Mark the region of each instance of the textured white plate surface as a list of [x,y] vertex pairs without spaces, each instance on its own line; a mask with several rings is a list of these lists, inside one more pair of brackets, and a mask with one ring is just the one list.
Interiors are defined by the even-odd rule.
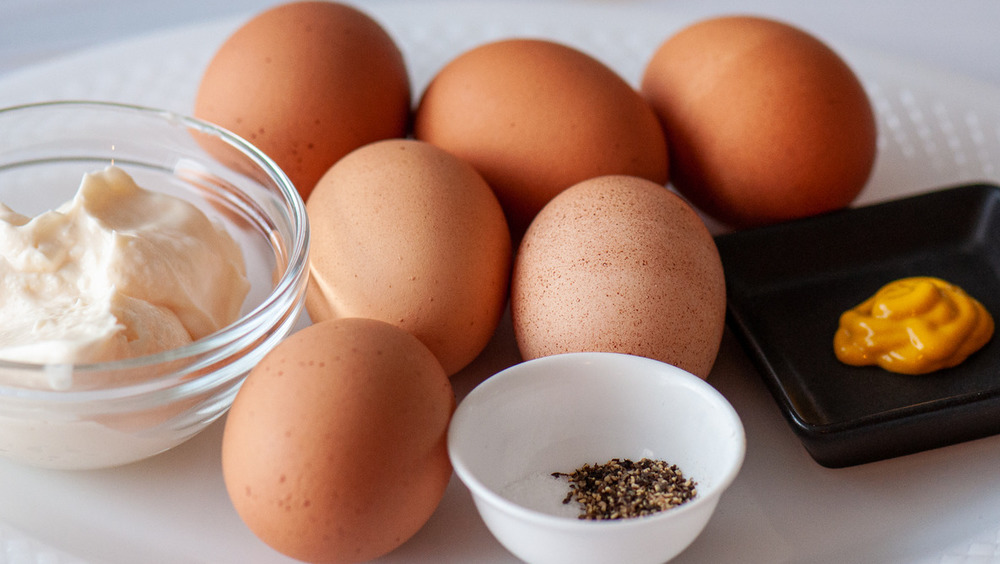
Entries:
[[[745,467],[700,539],[674,561],[680,563],[837,563],[852,562],[970,564],[1000,562],[1000,436],[886,461],[838,470],[819,467],[803,450],[735,341],[727,335],[710,382],[727,396],[743,418],[749,440]],[[259,542],[241,523],[225,495],[218,458],[222,426],[218,424],[183,446],[153,459],[114,470],[74,473],[34,470],[0,460],[0,563],[261,563],[289,561]],[[969,181],[1000,181],[1000,91],[916,64],[858,51],[827,37],[861,76],[879,115],[880,151],[875,173],[858,203],[871,202]],[[635,85],[653,49],[668,35],[690,22],[649,6],[640,10],[625,4],[581,4],[441,2],[408,3],[375,2],[368,11],[383,23],[404,50],[417,94],[440,66],[465,49],[491,39],[519,35],[549,37],[576,46],[607,63]],[[0,106],[54,99],[100,99],[142,104],[190,113],[200,74],[215,50],[243,19],[206,23],[102,47],[8,75],[0,81]],[[467,492],[454,479],[437,513],[416,537],[385,558],[384,562],[515,562],[480,523]],[[460,397],[480,380],[518,360],[507,318],[487,351],[454,381]]]

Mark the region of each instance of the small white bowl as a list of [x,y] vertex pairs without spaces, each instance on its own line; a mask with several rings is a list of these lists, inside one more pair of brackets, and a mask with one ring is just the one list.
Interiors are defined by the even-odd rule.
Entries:
[[[738,415],[726,399],[707,382],[674,366],[643,357],[611,353],[570,353],[529,360],[497,373],[475,388],[458,406],[449,428],[448,449],[456,474],[470,490],[479,513],[491,533],[513,554],[530,563],[572,563],[627,562],[631,564],[667,562],[688,547],[705,528],[722,494],[737,476],[745,455],[745,433]],[[612,520],[581,520],[574,504],[563,505],[569,482],[550,476],[554,472],[571,472],[584,464],[604,463],[616,457],[637,460],[646,457],[674,464],[697,484],[697,495],[687,503],[649,516]]]

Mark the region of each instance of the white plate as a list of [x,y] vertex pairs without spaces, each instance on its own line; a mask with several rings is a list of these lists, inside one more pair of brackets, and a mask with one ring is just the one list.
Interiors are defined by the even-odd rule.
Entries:
[[[736,342],[727,334],[710,382],[728,397],[742,416],[749,439],[745,466],[702,536],[675,563],[879,562],[914,563],[1000,562],[1000,436],[848,469],[826,469],[814,463],[794,436]],[[28,469],[0,460],[0,562],[218,563],[289,562],[256,539],[241,523],[224,492],[219,461],[220,423],[183,446],[151,460],[112,470],[71,473]],[[972,180],[1000,181],[1000,92],[965,79],[834,43],[862,78],[880,116],[880,155],[872,179],[858,202],[870,202]],[[440,65],[468,47],[495,38],[517,35],[548,37],[579,47],[615,68],[634,85],[656,44],[689,22],[648,6],[531,3],[426,2],[409,5],[402,2],[374,2],[368,10],[394,35],[408,59],[416,96]],[[116,100],[190,112],[200,74],[216,48],[242,21],[228,20],[174,30],[92,50],[8,75],[0,83],[0,105],[67,98]],[[481,524],[467,492],[454,479],[438,511],[416,536],[382,562],[515,562]],[[507,318],[486,352],[454,381],[460,397],[483,378],[518,360]]]

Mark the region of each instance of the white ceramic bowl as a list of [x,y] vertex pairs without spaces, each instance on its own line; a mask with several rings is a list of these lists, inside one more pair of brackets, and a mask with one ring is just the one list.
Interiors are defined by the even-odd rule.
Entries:
[[[745,435],[739,416],[723,396],[705,381],[676,367],[647,358],[611,353],[571,353],[534,359],[515,365],[487,379],[464,398],[454,414],[448,437],[449,453],[457,475],[471,492],[478,511],[491,533],[513,554],[530,563],[663,563],[686,549],[704,529],[725,490],[737,476],[745,455]],[[682,505],[648,516],[614,520],[582,520],[576,517],[578,510],[561,503],[568,489],[566,480],[552,477],[551,472],[570,472],[586,463],[603,463],[613,458],[640,459],[644,457],[676,464],[685,476],[697,481],[697,496]]]
[[[302,309],[307,270],[308,224],[303,202],[283,172],[268,158],[245,141],[210,124],[161,110],[97,102],[50,102],[0,110],[0,200],[22,214],[36,215],[71,199],[84,175],[114,163],[133,176],[140,186],[188,200],[228,230],[243,250],[251,288],[237,322],[189,345],[158,354],[112,362],[84,365],[53,365],[0,362],[0,455],[31,465],[68,469],[81,469],[114,466],[152,456],[187,440],[225,413],[246,373],[279,341],[293,329]],[[226,150],[227,165],[206,152],[195,137]]]

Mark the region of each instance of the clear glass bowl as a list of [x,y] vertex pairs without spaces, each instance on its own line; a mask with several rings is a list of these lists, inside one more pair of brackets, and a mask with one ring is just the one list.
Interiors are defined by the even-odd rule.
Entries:
[[34,466],[69,469],[110,467],[144,459],[183,443],[226,412],[247,372],[299,323],[307,274],[308,224],[303,202],[286,176],[271,160],[247,142],[211,124],[160,110],[108,103],[67,101],[26,105],[0,110],[0,201],[22,214],[33,216],[62,204],[74,195],[84,174],[115,164],[130,174],[141,187],[185,198],[227,229],[242,249],[251,286],[238,321],[187,346],[149,356],[89,365],[43,365],[0,361],[0,455]]

